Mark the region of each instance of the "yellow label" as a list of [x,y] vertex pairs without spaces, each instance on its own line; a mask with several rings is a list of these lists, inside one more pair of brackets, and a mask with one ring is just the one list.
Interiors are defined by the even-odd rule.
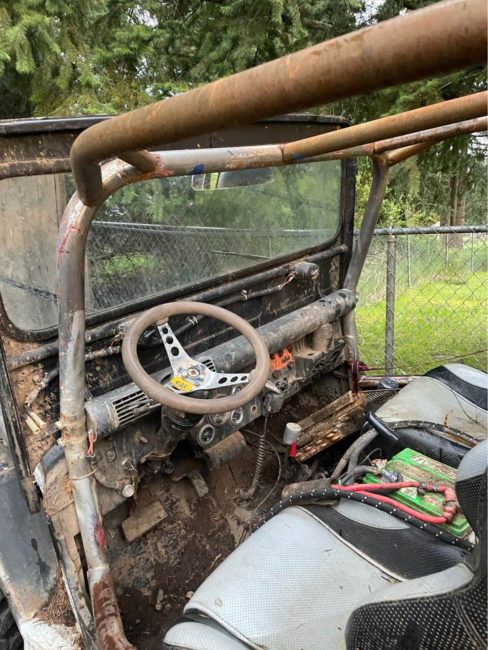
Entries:
[[194,387],[192,383],[186,380],[179,376],[174,376],[170,379],[170,383],[176,388],[181,391],[186,392],[187,392],[193,389]]

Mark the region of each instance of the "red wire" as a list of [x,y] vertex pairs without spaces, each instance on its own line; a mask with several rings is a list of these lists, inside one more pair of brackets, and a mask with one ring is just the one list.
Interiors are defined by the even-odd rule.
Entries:
[[393,506],[397,509],[402,511],[424,522],[432,524],[444,524],[448,521],[446,517],[433,516],[424,514],[394,500],[384,495],[362,491],[357,491],[357,493],[363,496],[371,498]]
[[365,491],[365,490],[374,491],[378,489],[389,489],[398,490],[404,488],[412,488],[410,487],[418,488],[421,484],[417,481],[411,481],[407,482],[387,483],[370,483],[346,485],[338,485],[334,484],[330,486],[333,489],[340,489],[354,492]]
[[[347,491],[369,496],[385,503],[392,505],[401,510],[415,517],[420,520],[433,524],[442,524],[447,523],[453,519],[456,514],[457,508],[455,502],[455,493],[453,489],[447,486],[441,485],[435,487],[434,491],[444,495],[444,516],[439,517],[423,514],[384,495],[377,492],[385,489],[398,490],[404,488],[419,487],[422,485],[417,481],[405,481],[396,483],[374,483],[356,484],[345,486],[335,484],[331,485],[332,489]],[[431,490],[433,485],[428,484]]]
[[444,494],[446,502],[444,508],[444,512],[445,516],[438,517],[421,513],[388,497],[378,493],[378,490],[390,489],[395,490],[412,487],[416,488],[420,487],[419,481],[407,481],[395,483],[375,483],[355,484],[348,486],[334,485],[330,486],[334,489],[353,492],[374,498],[382,502],[387,503],[408,514],[413,516],[422,521],[433,524],[443,524],[452,520],[456,513],[456,507],[451,503],[446,503],[455,499],[455,494],[452,489],[442,485],[436,487],[436,492]]

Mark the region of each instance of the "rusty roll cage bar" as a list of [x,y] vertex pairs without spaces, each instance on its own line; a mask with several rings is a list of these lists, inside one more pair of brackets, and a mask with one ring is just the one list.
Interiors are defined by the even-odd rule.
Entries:
[[[93,126],[79,136],[72,147],[71,160],[78,191],[69,202],[61,223],[58,247],[61,433],[87,565],[93,613],[100,646],[108,650],[128,650],[133,647],[125,638],[106,553],[105,538],[92,469],[87,455],[88,445],[84,408],[85,305],[84,300],[84,259],[89,228],[99,206],[110,194],[128,183],[159,177],[191,174],[197,158],[195,151],[152,153],[136,150],[239,123],[251,122],[286,111],[300,109],[403,82],[484,62],[486,47],[486,5],[484,0],[450,0],[327,42],[192,91]],[[486,128],[486,119],[476,120],[486,113],[486,92],[477,94],[285,145],[198,151],[198,163],[204,163],[206,172],[340,158],[361,155],[373,156],[373,181],[358,241],[345,280],[345,287],[355,291],[387,184],[388,167],[444,138]],[[343,321],[350,357],[355,358],[354,315],[352,311]],[[116,156],[126,162],[112,161],[103,166],[103,177],[98,162]],[[390,139],[374,142],[385,130]]]
[[130,112],[89,128],[77,138],[72,148],[72,168],[80,198],[87,205],[96,205],[103,194],[99,162],[119,156],[147,173],[155,165],[150,154],[140,150],[152,145],[174,142],[185,137],[198,135],[226,126],[252,122],[279,114],[328,103],[351,96],[483,62],[486,56],[486,25],[487,9],[485,0],[448,0],[325,42],[179,95]]

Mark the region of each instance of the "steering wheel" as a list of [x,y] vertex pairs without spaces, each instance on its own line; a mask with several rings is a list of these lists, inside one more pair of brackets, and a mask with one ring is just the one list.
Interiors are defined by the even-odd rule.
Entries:
[[[187,301],[180,301],[157,306],[144,312],[133,322],[125,335],[122,346],[122,357],[127,372],[136,385],[150,397],[161,404],[170,408],[194,414],[215,414],[231,411],[246,404],[262,390],[268,378],[270,367],[269,352],[263,339],[256,329],[239,316],[223,308],[211,304]],[[202,315],[215,318],[233,327],[245,337],[253,349],[256,357],[256,368],[248,374],[244,373],[235,374],[214,372],[205,365],[189,356],[180,343],[169,325],[168,319],[173,316],[182,314]],[[172,375],[166,386],[159,383],[144,370],[138,358],[137,347],[139,339],[145,330],[153,324],[159,331],[171,365]],[[244,388],[235,394],[218,398],[200,399],[186,396],[196,391],[222,388],[245,384]]]

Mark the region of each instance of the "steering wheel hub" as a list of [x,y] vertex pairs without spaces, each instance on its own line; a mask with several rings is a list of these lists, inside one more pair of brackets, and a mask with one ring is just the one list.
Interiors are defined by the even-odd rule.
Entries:
[[188,393],[200,387],[205,381],[207,368],[202,364],[193,363],[193,364],[187,362],[177,366],[174,374],[169,381],[170,385],[172,389],[182,393]]

